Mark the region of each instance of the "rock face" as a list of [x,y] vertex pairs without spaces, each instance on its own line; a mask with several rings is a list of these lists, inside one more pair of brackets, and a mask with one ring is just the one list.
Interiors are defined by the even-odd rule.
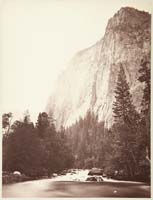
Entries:
[[140,66],[141,59],[149,55],[151,48],[151,15],[143,11],[139,11],[133,8],[126,7],[120,9],[108,22],[105,33],[102,39],[100,40],[93,46],[77,53],[72,59],[68,65],[67,69],[59,78],[57,82],[57,86],[47,105],[46,110],[48,113],[52,112],[57,122],[57,128],[61,125],[67,126],[72,125],[81,115],[83,118],[89,108],[98,115],[99,119],[105,121],[106,126],[109,127],[113,124],[112,106],[114,99],[114,91],[116,84],[118,73],[119,65],[122,64],[125,70],[128,82],[130,86],[134,104],[139,111],[140,107],[140,103],[142,98],[142,85],[137,81],[138,75],[138,70]]

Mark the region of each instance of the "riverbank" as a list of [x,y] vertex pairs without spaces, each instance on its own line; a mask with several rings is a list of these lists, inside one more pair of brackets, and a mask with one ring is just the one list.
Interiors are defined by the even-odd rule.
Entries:
[[8,184],[22,182],[33,180],[34,180],[34,179],[23,174],[21,175],[11,174],[7,174],[9,175],[3,175],[2,178],[2,184]]
[[[59,181],[81,181],[85,182],[89,175],[89,169],[84,170],[78,169],[70,169],[68,170],[64,170],[60,172],[51,174],[51,176],[50,177],[46,176],[36,177],[32,177],[22,174],[7,173],[3,174],[2,179],[3,186],[5,184],[9,184],[22,182],[35,180],[48,179],[53,179]],[[127,181],[134,182],[142,182],[147,184],[150,185],[150,181],[147,179],[142,179],[142,177],[134,177],[130,178],[130,177],[121,176],[117,175],[119,176],[109,177],[103,177],[103,180],[108,182],[115,181],[122,181],[129,182]]]

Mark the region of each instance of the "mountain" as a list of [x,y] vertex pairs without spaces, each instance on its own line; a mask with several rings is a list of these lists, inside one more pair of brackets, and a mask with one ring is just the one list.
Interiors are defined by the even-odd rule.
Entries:
[[94,45],[77,53],[68,64],[67,68],[60,76],[57,82],[57,85],[54,92],[47,103],[46,110],[49,114],[51,111],[57,123],[57,127],[63,125],[66,127],[72,125],[81,115],[83,118],[89,108],[91,110],[98,115],[99,120],[105,121],[105,126],[110,127],[113,123],[112,106],[114,99],[114,91],[116,84],[119,66],[122,64],[126,73],[127,79],[129,83],[133,97],[133,102],[139,112],[142,95],[142,91],[143,85],[137,81],[138,75],[138,70],[140,66],[141,59],[150,55],[151,47],[151,16],[149,13],[128,7],[123,7],[109,20],[106,29],[104,36]]

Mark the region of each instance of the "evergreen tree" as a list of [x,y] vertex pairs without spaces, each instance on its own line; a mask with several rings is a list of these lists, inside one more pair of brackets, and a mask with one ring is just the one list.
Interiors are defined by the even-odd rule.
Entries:
[[26,124],[30,124],[31,123],[30,114],[28,110],[26,110],[24,114],[23,122]]
[[28,124],[24,122],[16,121],[15,121],[11,128],[12,130],[9,136],[7,143],[6,158],[4,161],[3,166],[4,170],[7,170],[11,172],[16,171],[16,170],[29,176],[35,176],[42,175],[41,166],[41,161],[43,157],[42,155],[42,151],[40,143],[35,131],[34,127],[32,123]]
[[105,141],[104,134],[105,130],[103,122],[98,122],[98,118],[96,117],[94,113],[89,110],[88,110],[84,118],[80,118],[78,121],[66,130],[66,134],[71,145],[71,147],[73,154],[75,158],[74,165],[74,167],[79,168],[84,168],[101,167],[103,166],[105,161],[104,158],[104,152],[105,154],[104,145],[104,139]]
[[146,156],[149,160],[150,158],[150,109],[151,111],[150,106],[151,98],[150,100],[151,86],[150,69],[150,56],[147,57],[143,59],[142,59],[139,71],[139,76],[138,80],[142,83],[144,84],[143,96],[141,106],[141,125],[140,123],[141,129],[141,140],[144,145],[144,149],[146,146]]
[[[41,112],[43,113],[39,113],[38,118],[36,125],[37,128],[39,133],[40,137],[43,137],[41,138],[45,137],[45,134],[49,133],[49,132],[53,134],[55,134],[56,131],[55,128],[54,120],[52,116],[47,116],[49,115],[45,112]],[[50,130],[50,131],[48,130],[49,128]]]
[[10,111],[9,113],[4,113],[2,116],[2,127],[4,131],[5,135],[7,133],[8,134],[10,129],[11,123],[12,117],[13,119],[13,115]]
[[42,163],[43,163],[43,167],[45,170],[48,176],[51,176],[52,173],[69,167],[73,162],[72,156],[68,146],[67,144],[67,140],[65,135],[65,131],[64,127],[61,127],[61,129],[58,133],[55,128],[54,122],[54,120],[50,112],[50,116],[48,116],[48,114],[44,112],[43,113],[39,113],[38,119],[36,124],[36,128],[42,145],[43,147],[43,151],[44,155]]
[[125,171],[130,177],[134,176],[137,171],[138,166],[138,162],[136,154],[137,154],[137,142],[136,144],[137,136],[137,131],[139,120],[139,116],[135,109],[134,105],[132,103],[132,97],[130,93],[130,89],[128,84],[123,66],[121,64],[120,69],[118,75],[117,85],[115,91],[115,101],[113,105],[113,111],[114,115],[115,123],[112,129],[115,134],[114,143],[114,153],[115,155],[112,163],[116,165],[118,169],[121,169]]
[[115,91],[115,101],[113,104],[113,111],[114,115],[115,123],[125,124],[130,128],[134,128],[137,126],[138,122],[139,116],[135,109],[134,105],[132,103],[132,95],[130,94],[130,90],[129,85],[127,81],[124,69],[122,65],[121,64],[118,76],[117,85]]
[[36,125],[36,127],[38,131],[39,136],[42,138],[44,138],[46,130],[49,128],[49,118],[47,114],[48,113],[42,112],[44,113],[39,113]]

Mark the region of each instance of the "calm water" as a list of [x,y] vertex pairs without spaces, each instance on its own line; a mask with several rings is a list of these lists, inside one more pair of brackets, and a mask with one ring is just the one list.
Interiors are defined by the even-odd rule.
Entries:
[[64,176],[59,176],[53,179],[47,179],[24,182],[6,185],[3,186],[2,191],[3,197],[150,197],[150,186],[146,184],[142,183],[131,182],[121,181],[108,180],[106,179],[102,182],[85,182],[87,172],[81,172],[78,174],[72,175],[68,174]]

